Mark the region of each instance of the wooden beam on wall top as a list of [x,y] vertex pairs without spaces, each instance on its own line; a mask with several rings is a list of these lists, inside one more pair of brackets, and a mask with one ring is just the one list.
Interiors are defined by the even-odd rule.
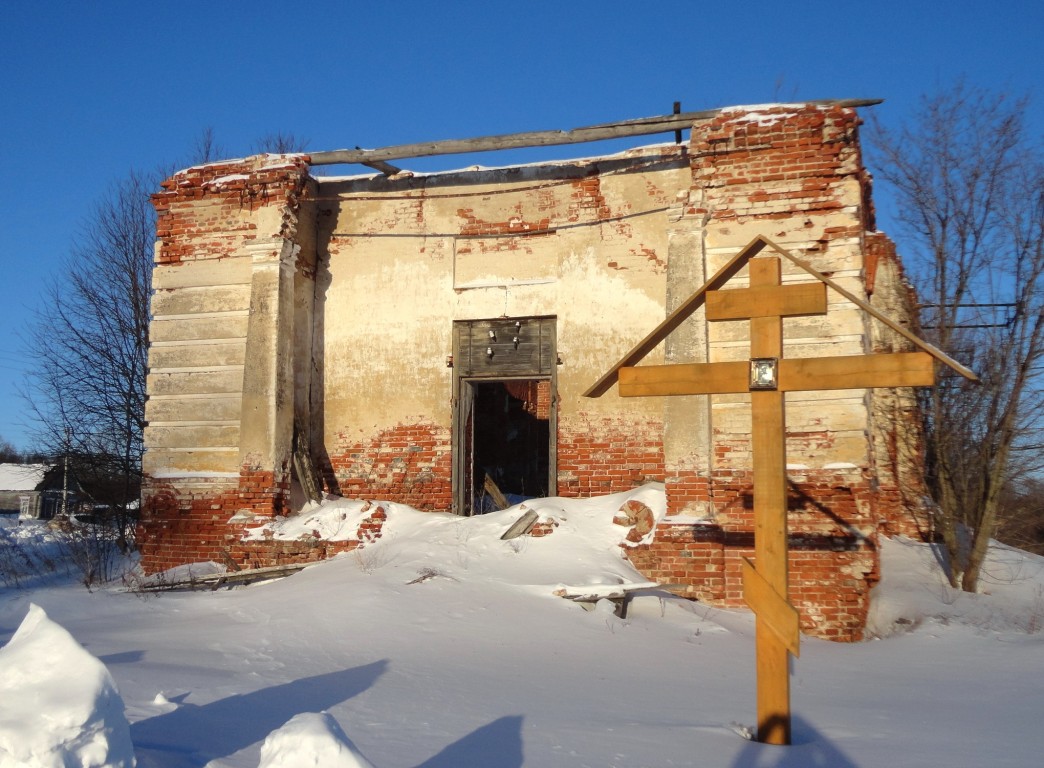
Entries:
[[[308,153],[312,165],[351,163],[368,165],[373,162],[451,154],[462,154],[510,149],[571,144],[634,136],[657,134],[688,129],[695,120],[715,117],[727,108],[716,109],[650,117],[572,129],[513,133],[465,139],[442,140],[370,149],[346,149]],[[882,99],[849,99],[845,100],[815,100],[792,105],[754,105],[744,108],[750,111],[771,107],[813,105],[847,107],[851,108],[871,106],[881,103]]]

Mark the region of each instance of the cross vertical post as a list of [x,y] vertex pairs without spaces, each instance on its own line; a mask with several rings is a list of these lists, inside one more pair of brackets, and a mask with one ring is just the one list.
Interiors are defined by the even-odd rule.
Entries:
[[[936,361],[975,382],[974,373],[771,241],[759,236],[728,262],[717,273],[583,394],[587,397],[599,397],[616,382],[622,397],[705,395],[750,393],[752,413],[751,443],[753,471],[755,562],[742,559],[743,598],[756,615],[757,735],[760,742],[784,745],[791,743],[789,655],[800,655],[800,614],[789,601],[785,399],[786,391],[805,391],[934,386]],[[828,314],[827,286],[922,351],[788,359],[783,359],[783,318]],[[636,365],[700,306],[705,306],[707,322],[749,320],[751,360],[640,366]],[[781,262],[784,258],[815,279],[783,285]],[[721,290],[746,265],[749,269],[749,288]],[[774,253],[759,256],[767,246]]]
[[[788,601],[788,579],[785,468],[785,404],[783,390],[751,390],[755,557],[756,571],[784,601]],[[791,731],[788,649],[761,614],[756,619],[757,731],[759,742],[782,745],[790,743]],[[752,358],[782,358],[782,316],[774,315],[750,319],[751,353]],[[753,258],[749,264],[751,288],[779,286],[781,281],[780,260],[775,258]]]

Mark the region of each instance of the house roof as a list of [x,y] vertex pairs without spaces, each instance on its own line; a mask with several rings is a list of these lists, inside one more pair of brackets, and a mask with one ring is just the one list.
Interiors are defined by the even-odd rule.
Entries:
[[45,472],[49,469],[49,465],[43,464],[30,464],[0,463],[0,491],[34,491],[43,480]]

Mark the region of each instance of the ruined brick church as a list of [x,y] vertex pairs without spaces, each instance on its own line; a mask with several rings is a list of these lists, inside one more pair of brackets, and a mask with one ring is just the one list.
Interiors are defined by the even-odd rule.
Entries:
[[[339,177],[309,173],[338,154],[265,155],[189,168],[167,179],[153,199],[158,213],[140,549],[147,571],[205,559],[247,567],[334,553],[331,542],[244,542],[242,533],[261,519],[294,513],[317,487],[343,496],[400,502],[425,510],[475,515],[519,497],[604,495],[653,481],[663,482],[669,509],[650,542],[626,548],[627,557],[649,578],[682,585],[686,595],[719,605],[741,605],[740,560],[752,552],[750,417],[743,395],[591,399],[582,395],[615,361],[757,235],[770,238],[895,320],[910,323],[914,304],[891,242],[875,229],[869,176],[862,163],[856,107],[844,101],[718,109],[687,117],[688,141],[655,144],[611,155],[520,166],[414,174],[375,159],[365,174]],[[879,577],[878,535],[920,532],[916,407],[910,390],[839,390],[786,395],[791,597],[807,633],[843,640],[861,637],[871,588]],[[902,339],[840,296],[831,295],[826,316],[787,320],[784,341],[787,357],[846,355],[903,349]],[[646,359],[660,363],[739,359],[747,334],[743,323],[709,324],[697,311]],[[811,280],[803,271],[784,268],[784,283]]]

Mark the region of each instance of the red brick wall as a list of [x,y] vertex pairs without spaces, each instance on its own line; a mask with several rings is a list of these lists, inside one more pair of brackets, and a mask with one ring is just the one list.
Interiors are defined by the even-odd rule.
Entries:
[[522,402],[524,410],[536,419],[545,421],[550,418],[551,400],[551,393],[550,380],[525,380],[504,382],[504,387],[512,397]]
[[235,514],[245,512],[265,519],[285,513],[289,492],[289,477],[286,471],[278,473],[257,471],[244,467],[238,480],[221,478],[184,481],[167,481],[147,479],[143,491],[143,506],[137,539],[143,570],[150,573],[193,562],[213,561],[225,564],[229,562],[230,548],[242,535],[244,524],[228,522]]
[[[327,482],[347,498],[376,498],[404,503],[425,510],[448,510],[451,506],[451,437],[449,431],[431,424],[418,423],[387,430],[368,440],[351,442],[344,434],[330,460]],[[558,441],[558,496],[583,497],[632,489],[647,482],[663,480],[663,452],[659,423],[635,424],[610,420],[593,423],[587,419],[567,419],[560,421]]]
[[384,508],[378,505],[362,520],[352,539],[333,541],[323,540],[317,531],[311,537],[295,540],[276,539],[270,536],[260,539],[241,539],[231,544],[230,549],[233,560],[247,568],[257,568],[280,564],[317,562],[342,553],[359,549],[381,538],[387,514]]
[[344,497],[388,500],[411,505],[419,509],[446,511],[452,507],[451,476],[451,436],[449,431],[427,421],[397,426],[365,440],[355,440],[342,433],[335,448],[331,452],[327,475],[327,483]]
[[664,481],[663,424],[657,421],[640,422],[617,418],[597,420],[563,413],[560,417],[557,448],[558,466],[558,495],[566,497],[586,497],[628,490],[650,481]]
[[694,472],[676,471],[665,478],[665,488],[667,492],[667,515],[674,515],[683,514],[686,509],[691,509],[695,505],[704,505],[714,502],[711,491],[712,485],[712,479]]
[[[839,107],[782,106],[763,110],[754,118],[743,111],[726,111],[694,125],[690,146],[694,185],[704,190],[707,210],[717,223],[741,216],[780,219],[839,210],[845,204],[838,199],[835,185],[847,176],[860,181],[864,176],[855,142],[859,120],[854,110]],[[853,223],[858,235],[862,222],[857,218]]]
[[[835,519],[846,513],[851,515],[858,489],[846,489],[841,485],[849,479],[835,476],[819,478],[791,495],[789,558],[790,600],[800,612],[802,632],[831,640],[851,641],[861,639],[869,603],[869,588],[879,579],[876,535],[864,538],[854,535]],[[679,593],[710,604],[728,607],[744,607],[741,570],[743,558],[754,559],[754,538],[749,512],[745,519],[719,520],[703,522],[667,518],[658,525],[650,542],[624,545],[625,556],[648,578],[675,587]],[[641,514],[628,514],[627,504],[613,522],[622,525],[636,525],[626,539],[632,543]],[[810,510],[801,493],[827,492],[826,499],[832,490],[832,500]],[[749,487],[736,498],[749,497]]]
[[[296,234],[298,204],[308,186],[308,165],[305,156],[262,156],[189,168],[162,182],[162,190],[151,197],[157,212],[157,264],[163,267],[242,254],[242,247],[259,238],[269,239],[276,235],[291,238]],[[228,562],[230,545],[242,534],[243,526],[227,521],[242,510],[269,517],[285,512],[289,494],[289,474],[286,467],[263,471],[244,466],[237,480],[221,477],[147,480],[143,492],[142,524],[138,535],[144,569],[149,572],[198,561]],[[278,231],[260,232],[249,213],[268,206],[282,207],[283,214]]]
[[[840,641],[855,641],[862,638],[869,604],[869,590],[878,579],[876,542],[861,542],[840,539],[829,543],[792,536],[788,561],[791,603],[800,611],[802,632],[813,636]],[[741,567],[743,558],[753,559],[753,535],[748,532],[725,532],[715,525],[675,525],[659,529],[652,544],[628,548],[627,555],[642,573],[662,583],[678,583],[690,585],[683,593],[710,604],[728,607],[743,607]]]
[[[445,511],[451,508],[451,436],[448,430],[429,423],[416,423],[393,428],[365,441],[353,441],[343,434],[330,458],[327,482],[345,497],[381,499],[403,503],[425,510]],[[659,422],[637,423],[615,420],[596,421],[574,418],[560,418],[558,441],[558,496],[585,497],[628,490],[650,481],[664,481],[662,427]]]
[[170,483],[152,480],[146,485],[142,520],[137,537],[143,571],[153,573],[188,563],[211,561],[234,568],[255,568],[279,564],[318,561],[342,552],[350,551],[380,538],[387,513],[379,506],[361,522],[354,539],[342,541],[325,541],[317,535],[303,540],[244,539],[246,532],[285,512],[284,505],[288,490],[288,480],[274,481],[271,473],[244,471],[238,482],[223,480],[194,480],[192,490],[184,482],[177,487]]
[[[891,491],[874,489],[866,470],[850,469],[801,470],[788,471],[788,511],[791,601],[801,612],[802,630],[808,634],[835,640],[851,641],[861,639],[869,604],[870,590],[879,578],[877,543],[880,509],[890,503]],[[715,514],[704,522],[668,516],[657,529],[652,543],[627,547],[626,556],[650,580],[685,585],[684,593],[712,604],[743,608],[741,558],[753,558],[753,480],[751,472],[718,470],[710,480],[698,478],[667,483],[668,509],[681,507],[678,497],[706,493]]]

